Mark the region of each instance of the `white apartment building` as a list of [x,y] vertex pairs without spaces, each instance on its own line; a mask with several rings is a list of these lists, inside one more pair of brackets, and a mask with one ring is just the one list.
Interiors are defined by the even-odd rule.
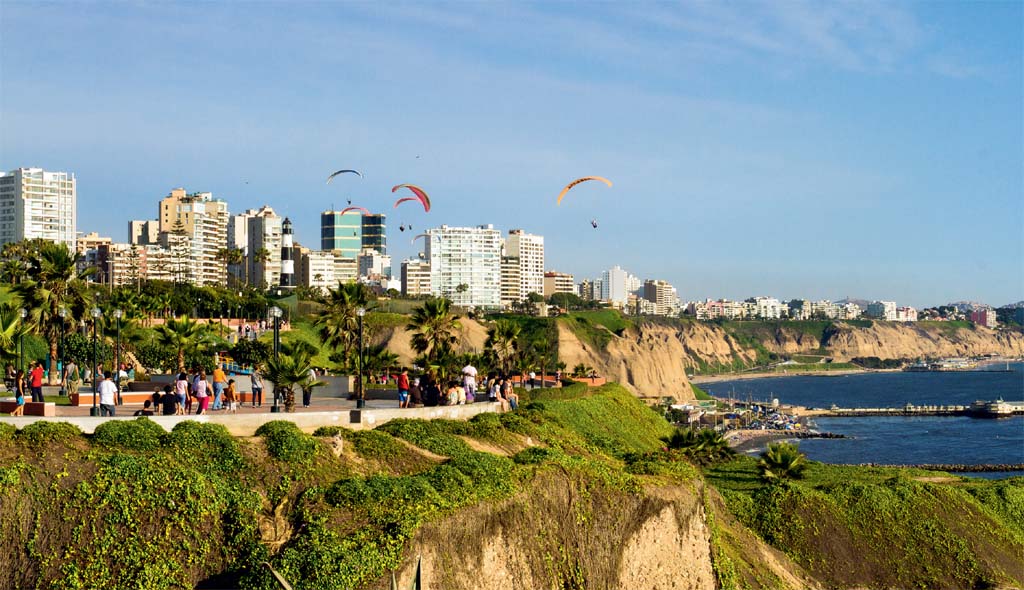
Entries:
[[753,303],[751,317],[762,319],[778,319],[782,317],[782,304],[776,297],[757,296],[747,301]]
[[849,302],[840,307],[839,319],[845,319],[847,320],[858,319],[863,313],[859,306],[854,303],[849,303]]
[[72,252],[76,251],[77,186],[74,174],[63,172],[49,172],[39,168],[19,168],[8,172],[0,173],[0,245],[27,239],[39,239],[66,244]]
[[500,295],[501,306],[506,309],[511,308],[524,300],[522,294],[521,265],[518,257],[502,256],[501,260]]
[[626,271],[617,265],[603,272],[600,280],[601,286],[600,295],[600,299],[620,307],[626,304],[630,290],[629,288],[632,284],[631,275]]
[[822,300],[811,303],[811,316],[814,318],[819,318],[823,317],[829,319],[837,319],[840,314],[840,307],[829,300]]
[[896,321],[897,315],[897,306],[895,302],[889,301],[875,301],[868,304],[865,315],[872,318],[888,321]]
[[430,283],[431,279],[429,262],[419,259],[407,259],[401,263],[401,293],[405,296],[411,297],[428,295],[431,293],[430,288]]
[[283,219],[270,207],[265,205],[255,212],[252,216],[247,218],[247,267],[246,276],[251,286],[261,289],[275,287],[280,284],[281,262],[282,232]]
[[908,306],[904,306],[896,308],[896,314],[895,321],[904,322],[914,322],[918,321],[918,312],[915,308]]
[[502,238],[501,233],[490,225],[474,227],[451,227],[443,225],[427,231],[425,257],[429,262],[431,277],[431,294],[450,298],[454,304],[460,306],[473,306],[494,309],[500,308],[500,287]]
[[310,288],[335,289],[339,286],[335,276],[335,254],[330,251],[309,250],[305,248],[296,248],[298,252],[295,257],[297,262],[296,277],[297,284]]
[[160,233],[175,233],[183,230],[188,240],[189,257],[186,277],[194,285],[225,285],[227,272],[225,264],[218,253],[227,246],[227,224],[229,215],[227,202],[214,198],[210,192],[202,192],[187,194],[183,187],[172,190],[160,203],[159,213]]
[[525,233],[522,229],[514,229],[509,231],[504,243],[504,256],[517,259],[519,264],[519,277],[520,285],[517,300],[524,301],[530,293],[544,294],[544,269],[545,253],[543,236]]
[[360,278],[373,279],[390,278],[391,274],[391,257],[383,254],[373,249],[363,249],[357,257],[358,273]]
[[574,282],[574,275],[552,271],[544,272],[543,286],[543,296],[547,299],[557,293],[561,293],[576,294],[577,292]]

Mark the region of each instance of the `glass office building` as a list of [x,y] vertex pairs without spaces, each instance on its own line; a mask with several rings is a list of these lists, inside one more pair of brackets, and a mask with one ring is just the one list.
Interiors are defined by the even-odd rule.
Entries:
[[374,214],[364,215],[357,211],[349,211],[343,214],[339,211],[326,211],[321,214],[321,251],[339,250],[345,258],[356,258],[363,249],[373,249],[382,254],[386,254],[386,214]]

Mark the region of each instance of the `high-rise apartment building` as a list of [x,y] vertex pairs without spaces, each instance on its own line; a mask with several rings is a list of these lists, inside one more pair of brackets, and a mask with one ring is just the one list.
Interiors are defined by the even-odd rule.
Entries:
[[865,315],[872,318],[888,321],[897,321],[897,306],[895,302],[889,301],[875,301],[868,304]]
[[227,226],[229,215],[227,202],[215,198],[208,192],[187,193],[183,188],[175,188],[159,203],[158,218],[161,241],[179,259],[175,261],[181,279],[197,285],[226,285],[226,265],[219,254],[227,245]]
[[362,216],[362,249],[369,249],[374,250],[383,255],[387,254],[386,214],[370,214]]
[[65,172],[49,172],[39,168],[20,168],[0,174],[0,245],[27,239],[39,239],[66,244],[73,253],[76,249],[76,238],[77,192],[75,175]]
[[514,229],[509,231],[504,244],[504,256],[517,259],[519,266],[518,274],[520,283],[517,300],[524,301],[530,293],[544,294],[544,263],[545,259],[544,240],[543,236],[529,234],[520,229]]
[[522,297],[522,284],[521,273],[522,269],[519,257],[513,256],[501,256],[501,263],[500,288],[500,303],[503,308],[510,308],[524,301],[525,297]]
[[679,301],[676,289],[669,282],[662,280],[648,280],[644,282],[643,291],[643,299],[654,305],[649,311],[656,315],[674,315],[678,314],[679,308]]
[[577,294],[582,300],[589,301],[597,300],[600,295],[600,289],[595,290],[595,282],[589,279],[585,279],[577,284],[576,291]]
[[561,293],[576,294],[577,292],[574,282],[574,275],[552,271],[544,272],[543,285],[543,295],[546,299],[557,293]]
[[283,220],[270,206],[263,206],[247,219],[247,236],[248,244],[247,269],[246,274],[249,284],[259,289],[266,289],[280,284],[281,272],[282,230]]
[[378,280],[382,279],[387,279],[391,277],[391,258],[373,249],[367,249],[361,251],[357,258],[358,272],[360,278],[365,278]]
[[502,240],[501,233],[490,225],[474,227],[451,227],[444,225],[427,231],[426,258],[429,262],[431,277],[431,294],[450,298],[455,305],[496,309],[500,307],[500,285]]
[[401,263],[401,293],[405,296],[412,297],[429,295],[431,293],[430,288],[431,277],[429,263],[420,259],[407,259]]
[[630,280],[631,275],[626,271],[617,265],[602,273],[600,299],[621,307],[626,303],[630,291],[629,287],[634,283]]

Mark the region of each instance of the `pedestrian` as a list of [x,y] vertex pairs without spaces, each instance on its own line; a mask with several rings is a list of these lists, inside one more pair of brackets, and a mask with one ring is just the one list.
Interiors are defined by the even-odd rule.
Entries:
[[42,391],[43,370],[42,363],[38,361],[36,361],[33,366],[30,376],[31,382],[31,394],[33,402],[45,402]]
[[512,410],[518,410],[518,395],[514,392],[514,388],[510,379],[504,383],[503,392],[504,397]]
[[[113,375],[114,371],[109,371],[98,386],[100,411],[101,416],[115,416],[115,412],[117,397],[117,387],[113,380]],[[101,378],[101,374],[97,372],[97,378]]]
[[308,381],[306,385],[302,387],[303,407],[308,408],[311,404],[311,399],[313,387],[313,384],[317,382],[318,375],[315,368],[311,367],[308,372]]
[[16,398],[16,408],[9,414],[12,416],[23,416],[25,402],[23,380],[23,371],[16,371],[12,380]]
[[238,402],[237,404],[238,394],[235,387],[235,380],[230,378],[223,393],[224,399],[227,410],[231,413],[237,412]]
[[262,395],[264,387],[263,379],[260,367],[257,363],[253,368],[251,375],[252,401],[252,407],[262,406]]
[[156,386],[153,393],[151,397],[152,404],[154,411],[160,408],[162,397],[163,388],[159,386]]
[[441,395],[439,384],[438,386],[435,376],[429,372],[423,378],[421,387],[425,406],[439,406]]
[[216,366],[212,374],[214,399],[213,402],[213,410],[219,410],[223,409],[222,396],[225,388],[228,382],[224,369],[225,365],[221,364]]
[[529,382],[530,388],[531,390],[535,388],[536,386],[536,374],[532,369],[529,373]]
[[200,370],[195,383],[195,395],[199,406],[196,412],[196,416],[205,413],[209,406],[209,398],[208,391],[209,385],[206,379],[206,375],[204,371]]
[[174,386],[174,392],[178,402],[176,414],[179,415],[191,413],[191,398],[189,394],[189,384],[186,373],[180,372]]
[[410,384],[407,369],[403,369],[397,380],[399,408],[409,408],[409,396]]
[[180,413],[179,404],[179,398],[174,389],[171,385],[165,385],[163,389],[163,395],[161,399],[162,415],[176,415]]
[[80,382],[80,377],[78,367],[72,358],[64,367],[61,384],[68,396],[77,395]]
[[17,376],[17,372],[12,364],[8,363],[6,366],[5,377],[5,384],[8,391],[13,391],[16,389],[16,385],[15,380]]
[[423,406],[423,395],[420,386],[420,378],[414,378],[409,389],[409,401],[405,407],[419,407]]

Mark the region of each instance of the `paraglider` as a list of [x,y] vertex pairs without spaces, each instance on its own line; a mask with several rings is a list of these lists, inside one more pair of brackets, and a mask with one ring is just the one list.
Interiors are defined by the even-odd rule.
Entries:
[[587,176],[574,180],[562,189],[557,198],[557,204],[560,205],[562,199],[572,188],[581,183],[587,181],[596,180],[604,182],[608,187],[612,187],[612,182],[605,178],[597,176]]
[[598,222],[595,220],[597,219],[592,219],[590,223],[594,229],[598,228]]
[[358,206],[351,206],[343,209],[340,213],[342,215],[349,211],[356,210],[362,211],[365,215],[369,215],[372,213],[368,209]]
[[399,184],[392,188],[393,194],[402,188],[406,188],[415,195],[415,199],[408,197],[403,199],[399,199],[395,204],[395,206],[406,200],[416,200],[420,201],[424,208],[424,212],[430,212],[431,204],[429,197],[425,191],[419,187],[409,184]]
[[422,238],[429,238],[429,235],[424,233],[425,234],[420,234],[411,239],[411,243],[414,244],[417,239]]
[[404,203],[402,202],[413,201],[420,202],[420,199],[417,197],[405,197],[398,199],[394,204],[393,208],[397,208],[399,204]]
[[348,169],[343,169],[335,172],[329,175],[327,179],[328,185],[332,180],[332,179],[341,174],[346,173],[352,173],[357,175],[362,179],[362,175],[359,171]]
[[400,231],[403,232],[406,230],[406,226],[403,224],[399,226]]

